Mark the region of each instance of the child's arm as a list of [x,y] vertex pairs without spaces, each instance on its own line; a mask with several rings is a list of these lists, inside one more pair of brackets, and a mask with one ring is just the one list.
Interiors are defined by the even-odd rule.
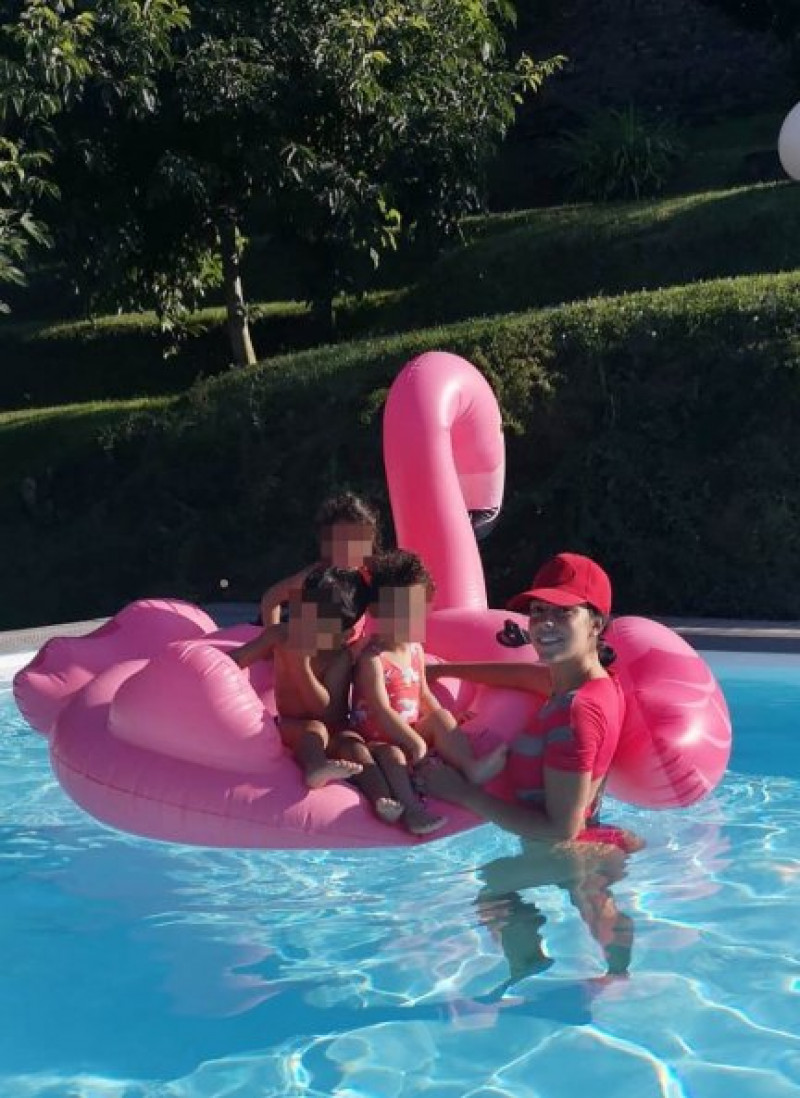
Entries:
[[444,708],[432,692],[428,684],[427,675],[430,668],[425,666],[424,661],[421,666],[420,677],[420,699],[421,711],[426,715]]
[[550,673],[545,665],[533,663],[513,663],[497,662],[475,663],[437,663],[427,665],[426,672],[429,679],[434,680],[447,677],[457,678],[467,681],[483,684],[491,687],[522,690],[544,694],[548,694],[552,687]]
[[392,709],[384,683],[380,659],[374,656],[364,655],[359,660],[356,666],[355,677],[361,695],[367,703],[380,727],[390,740],[404,751],[409,761],[415,764],[421,761],[427,753],[427,746],[423,738],[416,732]]
[[290,594],[295,591],[299,591],[307,575],[312,571],[316,564],[311,564],[298,572],[277,582],[267,589],[262,596],[260,604],[261,623],[266,627],[280,623],[281,605],[289,600]]
[[272,625],[265,628],[257,638],[232,651],[230,655],[234,662],[241,668],[246,668],[260,659],[266,659],[271,655],[276,644],[280,643],[283,638],[284,628],[280,625]]

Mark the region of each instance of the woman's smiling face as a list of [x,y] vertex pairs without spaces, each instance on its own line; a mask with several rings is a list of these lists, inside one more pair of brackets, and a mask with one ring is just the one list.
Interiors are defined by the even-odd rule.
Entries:
[[529,626],[531,641],[542,662],[553,663],[569,659],[579,659],[597,651],[597,643],[601,628],[596,616],[587,605],[559,606],[534,598],[529,605]]

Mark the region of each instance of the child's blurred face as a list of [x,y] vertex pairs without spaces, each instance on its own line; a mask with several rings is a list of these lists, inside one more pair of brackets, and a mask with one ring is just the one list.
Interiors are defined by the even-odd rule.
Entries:
[[358,568],[373,552],[375,531],[371,525],[357,522],[338,522],[322,530],[320,541],[321,555],[323,560],[333,566],[344,568]]
[[382,635],[399,643],[415,641],[423,642],[425,638],[425,624],[428,606],[428,594],[424,584],[416,584],[411,586],[395,587],[383,587],[379,592],[377,616],[379,630]]
[[307,655],[312,655],[325,651],[331,651],[341,647],[343,640],[343,632],[340,618],[332,611],[311,601],[305,601],[298,593],[290,597],[287,646],[297,652]]

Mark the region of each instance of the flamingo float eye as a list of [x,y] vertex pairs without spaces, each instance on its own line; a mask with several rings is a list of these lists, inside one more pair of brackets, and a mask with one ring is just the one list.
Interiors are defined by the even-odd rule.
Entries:
[[515,622],[509,619],[506,619],[503,630],[496,633],[496,639],[499,644],[508,648],[516,648],[531,644],[530,633],[523,629]]
[[485,539],[493,530],[498,520],[501,508],[499,507],[492,507],[492,508],[468,510],[468,513],[470,522],[477,541]]

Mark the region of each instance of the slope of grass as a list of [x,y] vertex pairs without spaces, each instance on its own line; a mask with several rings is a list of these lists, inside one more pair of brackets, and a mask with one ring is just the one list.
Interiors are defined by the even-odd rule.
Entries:
[[15,495],[26,477],[42,478],[60,465],[67,464],[88,445],[92,447],[114,426],[129,419],[132,414],[163,409],[169,405],[169,398],[143,398],[117,401],[100,401],[0,413],[0,493]]
[[[466,243],[431,265],[407,291],[385,291],[339,302],[339,338],[348,339],[457,321],[477,315],[497,315],[553,304],[741,274],[793,270],[800,257],[800,201],[796,188],[788,184],[762,185],[605,206],[566,206],[473,219],[465,224]],[[0,332],[0,407],[15,408],[74,401],[178,393],[200,378],[222,373],[228,368],[229,357],[222,309],[207,309],[192,318],[186,338],[173,356],[164,358],[165,346],[154,314],[107,317],[94,322],[68,322],[41,326],[7,324]],[[306,306],[294,301],[254,306],[254,339],[262,357],[315,345],[321,340]]]
[[472,222],[467,227],[469,243],[441,258],[394,308],[386,309],[380,323],[402,327],[415,319],[417,323],[438,322],[479,315],[488,315],[646,288],[657,288],[740,274],[793,270],[800,261],[800,194],[791,183],[745,187],[631,203],[558,207],[497,216]]

